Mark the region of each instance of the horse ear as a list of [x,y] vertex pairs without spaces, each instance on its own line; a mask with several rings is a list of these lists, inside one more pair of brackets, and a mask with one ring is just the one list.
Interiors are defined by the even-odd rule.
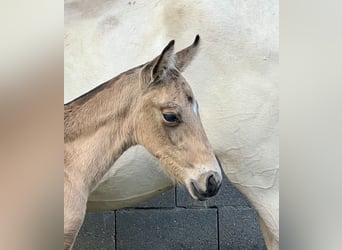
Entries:
[[168,43],[168,44],[163,50],[161,54],[154,60],[154,64],[152,68],[151,76],[153,81],[160,80],[164,78],[166,74],[169,69],[174,67],[174,47],[175,41],[173,40]]
[[194,42],[188,47],[176,53],[175,61],[175,65],[177,69],[181,72],[189,65],[197,53],[199,45],[200,40],[200,36],[198,35],[196,35]]

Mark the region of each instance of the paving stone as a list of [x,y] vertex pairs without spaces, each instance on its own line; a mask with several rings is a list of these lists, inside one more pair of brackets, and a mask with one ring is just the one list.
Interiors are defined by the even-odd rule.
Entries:
[[178,207],[187,207],[191,208],[200,207],[212,207],[235,206],[239,206],[250,207],[250,205],[246,198],[232,185],[225,175],[223,177],[222,185],[217,195],[211,198],[206,201],[198,201],[191,198],[184,186],[177,186],[176,191],[177,200],[176,203]]
[[81,228],[73,248],[73,250],[111,250],[115,249],[115,212],[102,212],[100,213],[87,213],[83,224]]
[[174,209],[155,209],[121,210],[116,212],[116,216],[117,236],[116,240],[117,244],[117,250],[178,250],[182,249],[209,250],[218,250],[217,223],[217,209],[184,209],[176,208]]
[[247,250],[267,250],[260,230],[256,212],[253,208],[240,207],[236,208],[232,207],[223,207],[219,209],[218,217],[219,215],[219,242],[221,250],[238,250],[242,249]]
[[139,208],[171,208],[175,207],[175,188],[172,188],[172,189],[158,196],[147,201],[137,205],[136,207]]

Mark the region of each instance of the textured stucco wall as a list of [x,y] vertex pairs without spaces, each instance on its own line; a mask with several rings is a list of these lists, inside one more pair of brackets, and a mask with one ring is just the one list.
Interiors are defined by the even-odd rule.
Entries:
[[[88,1],[66,0],[65,5],[65,100],[67,101],[83,93],[123,71],[142,63],[156,56],[169,40],[176,39],[176,50],[188,45],[197,33],[202,37],[201,49],[197,58],[184,74],[191,85],[199,102],[202,122],[216,154],[220,157],[225,173],[234,184],[251,202],[263,219],[276,241],[279,235],[279,210],[278,113],[278,0],[234,1],[215,0],[211,1],[137,1]],[[96,190],[100,196],[90,197],[100,204],[104,199],[120,200],[118,189],[125,191],[125,197],[137,199],[147,194],[157,194],[159,189],[170,187],[170,180],[158,171],[153,172],[154,166],[140,163],[151,160],[146,153],[132,149],[125,160],[115,166],[107,177],[108,182]],[[222,197],[223,210],[218,205],[216,219],[220,220],[224,214],[242,216],[238,210],[246,205],[236,205],[233,198],[226,202]],[[227,226],[222,227],[217,223],[216,235],[219,242],[232,238],[230,232],[222,230],[233,224],[226,220]],[[143,172],[154,173],[146,178],[140,178],[138,182],[131,178],[133,172],[141,177]],[[180,196],[175,192],[176,202],[167,210],[178,211]],[[231,193],[231,189],[220,192],[226,198],[225,193]],[[114,218],[125,213],[114,213]],[[151,206],[147,211],[159,208]],[[237,210],[232,210],[228,208],[236,206]],[[242,237],[245,233],[236,233]],[[240,221],[234,221],[235,226]]]

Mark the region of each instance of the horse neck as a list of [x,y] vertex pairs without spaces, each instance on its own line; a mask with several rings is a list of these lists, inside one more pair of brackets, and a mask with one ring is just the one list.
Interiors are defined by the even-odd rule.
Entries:
[[115,161],[126,149],[135,144],[133,126],[132,110],[138,98],[139,91],[138,72],[128,74],[123,74],[111,80],[78,99],[70,103],[65,106],[65,167],[66,171],[75,178],[81,178],[80,183],[90,192],[98,182],[109,169]]

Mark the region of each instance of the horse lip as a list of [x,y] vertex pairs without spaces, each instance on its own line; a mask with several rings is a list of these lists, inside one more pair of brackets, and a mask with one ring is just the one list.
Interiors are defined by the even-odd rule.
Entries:
[[195,183],[192,180],[191,183],[192,190],[195,195],[199,201],[204,201],[208,199],[208,197],[206,197],[204,192],[199,190]]

